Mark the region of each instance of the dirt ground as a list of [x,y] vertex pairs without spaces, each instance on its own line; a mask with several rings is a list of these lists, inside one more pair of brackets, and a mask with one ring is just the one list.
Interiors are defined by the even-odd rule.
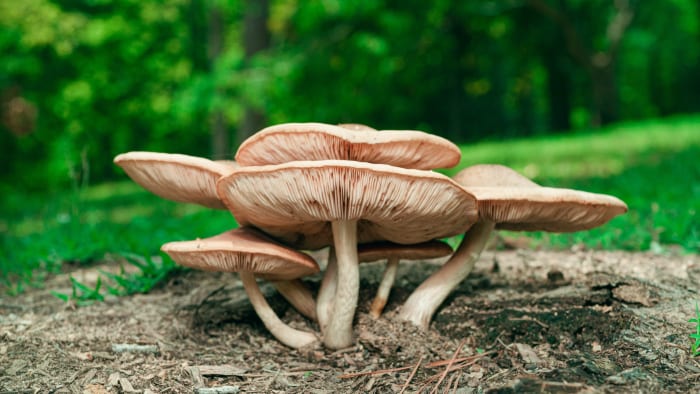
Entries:
[[[114,298],[82,308],[66,304],[50,294],[50,289],[69,293],[69,274],[88,282],[102,269],[115,268],[105,264],[49,278],[45,289],[33,289],[20,296],[0,299],[0,393],[108,393],[123,392],[164,393],[289,392],[293,393],[404,392],[506,393],[527,392],[691,392],[700,387],[700,363],[689,355],[690,335],[696,327],[687,320],[693,316],[700,282],[700,256],[579,250],[555,251],[500,250],[484,252],[472,276],[450,297],[433,321],[429,331],[423,332],[392,318],[411,290],[436,267],[436,262],[403,263],[385,315],[374,321],[366,313],[383,266],[379,263],[363,264],[361,301],[355,327],[356,346],[338,351],[316,348],[291,351],[271,338],[252,311],[235,275],[186,271],[149,294]],[[316,328],[287,305],[270,287],[264,287],[272,304],[284,320],[298,328]],[[119,344],[143,345],[120,353]],[[311,278],[309,286],[317,286],[318,278]]]

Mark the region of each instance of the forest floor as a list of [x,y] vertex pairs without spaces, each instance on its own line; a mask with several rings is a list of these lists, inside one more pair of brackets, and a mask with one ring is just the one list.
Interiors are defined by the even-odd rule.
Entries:
[[[696,327],[687,320],[694,317],[700,281],[700,255],[635,253],[582,250],[536,251],[515,249],[484,252],[474,272],[441,308],[425,333],[392,318],[411,290],[436,267],[436,262],[403,263],[385,315],[374,321],[366,313],[383,266],[377,263],[363,265],[361,299],[355,326],[356,346],[334,352],[318,347],[292,351],[273,339],[255,316],[235,275],[189,271],[180,274],[150,293],[116,298],[82,307],[60,301],[48,289],[70,293],[69,275],[89,283],[102,270],[114,270],[113,263],[69,270],[46,281],[45,289],[31,289],[19,296],[0,299],[0,392],[43,393],[161,393],[288,392],[296,393],[405,392],[509,393],[520,392],[689,392],[700,386],[700,361],[690,356],[690,335]],[[317,328],[290,308],[269,287],[265,287],[272,304],[285,320],[297,328]],[[118,344],[147,345],[118,353]],[[307,282],[317,287],[318,279]]]

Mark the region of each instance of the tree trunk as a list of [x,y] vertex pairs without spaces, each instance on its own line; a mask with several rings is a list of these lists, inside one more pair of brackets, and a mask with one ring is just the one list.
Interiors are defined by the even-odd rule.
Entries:
[[[246,61],[246,65],[248,65],[252,57],[259,52],[269,48],[270,44],[270,33],[267,26],[267,22],[269,14],[269,0],[246,0],[243,33],[244,46]],[[246,139],[265,126],[266,122],[265,114],[259,109],[255,108],[251,105],[247,104],[241,121],[238,128],[236,141],[239,146]]]
[[[211,146],[212,158],[217,159],[228,159],[232,156],[231,152],[229,132],[225,120],[224,114],[220,108],[214,108],[210,116]],[[213,72],[216,60],[220,55],[223,50],[224,40],[224,20],[221,9],[217,6],[213,5],[210,11],[209,24],[209,54],[210,72]]]
[[602,126],[617,121],[619,117],[619,99],[614,64],[611,63],[601,67],[594,67],[590,69],[595,112],[592,120],[593,126]]
[[593,98],[591,111],[593,126],[600,126],[617,120],[619,115],[619,107],[615,65],[618,57],[621,42],[634,16],[634,11],[629,0],[613,0],[612,5],[615,9],[615,14],[606,27],[605,37],[608,42],[608,48],[604,51],[595,52],[588,44],[580,32],[565,8],[554,7],[549,2],[542,0],[527,0],[527,4],[560,28],[568,52],[572,59],[585,69],[589,75],[591,90]]
[[543,63],[547,73],[547,89],[549,109],[549,128],[557,133],[571,129],[570,114],[571,116],[571,96],[572,84],[570,76],[566,69],[562,55],[554,53],[546,53]]

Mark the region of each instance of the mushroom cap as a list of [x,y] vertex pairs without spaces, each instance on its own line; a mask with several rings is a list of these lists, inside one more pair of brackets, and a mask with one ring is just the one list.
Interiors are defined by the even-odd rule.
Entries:
[[515,231],[532,231],[571,232],[585,230],[600,226],[616,216],[627,212],[627,204],[613,196],[561,188],[543,187],[507,167],[499,165],[476,165],[463,170],[453,178],[478,199],[479,213],[482,218],[496,223],[496,228]]
[[419,260],[430,259],[447,256],[453,253],[453,249],[447,243],[437,240],[430,241],[417,244],[404,245],[384,241],[362,244],[358,245],[358,257],[360,262],[367,262],[385,259],[392,257],[402,260]]
[[291,280],[319,272],[320,268],[314,259],[303,253],[289,248],[270,239],[254,229],[246,228],[239,228],[212,237],[188,241],[169,242],[162,246],[161,250],[168,254],[175,262],[181,265],[193,268],[210,271],[235,272],[245,271],[253,273],[264,279],[271,280]]
[[225,209],[225,206],[216,193],[216,182],[220,177],[229,173],[239,166],[233,161],[213,161],[203,158],[180,154],[174,154],[151,152],[141,152],[136,151],[121,154],[115,157],[114,162],[125,170],[131,179],[146,189],[163,198],[179,202],[194,203],[216,209]]
[[407,168],[420,169],[446,168],[454,166],[460,162],[461,152],[458,147],[446,139],[420,131],[398,130],[377,131],[362,125],[353,128],[319,123],[288,123],[273,126],[263,129],[243,142],[236,155],[236,161],[244,166],[274,165],[293,161],[310,160],[348,160],[391,165]]
[[376,129],[366,125],[357,123],[341,123],[343,124],[338,124],[338,126],[346,129],[358,131],[377,131]]
[[474,197],[445,175],[428,171],[406,169],[385,165],[351,161],[327,160],[323,161],[300,161],[268,166],[243,167],[219,180],[217,184],[220,197],[241,224],[255,226],[287,244],[304,249],[316,249],[333,243],[330,221],[358,220],[358,243],[386,240],[402,244],[412,244],[463,233],[477,220],[478,214]]
[[627,212],[627,207],[624,202],[613,196],[568,189],[544,187],[531,188],[479,187],[472,187],[467,189],[476,196],[479,203],[480,216],[496,223],[496,229],[519,231],[573,232],[591,229],[604,224],[616,216]]
[[452,177],[453,179],[465,188],[485,186],[492,187],[540,187],[540,185],[527,178],[509,167],[497,164],[478,164],[465,168]]

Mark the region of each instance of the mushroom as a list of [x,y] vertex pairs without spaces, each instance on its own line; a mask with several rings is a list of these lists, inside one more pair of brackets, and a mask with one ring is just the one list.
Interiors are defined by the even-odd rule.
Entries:
[[[429,259],[446,256],[453,252],[452,248],[447,244],[441,241],[434,240],[417,244],[404,245],[383,241],[360,244],[358,248],[358,263],[369,262],[387,259],[387,264],[370,309],[370,315],[374,318],[378,318],[387,302],[389,294],[394,283],[399,261],[405,259],[414,260]],[[329,263],[317,296],[318,315],[318,321],[321,327],[325,326],[331,313],[332,301],[334,295],[336,274],[335,254],[331,246],[329,253]]]
[[318,123],[288,123],[273,126],[263,129],[243,142],[236,155],[236,161],[244,166],[258,166],[304,160],[349,160],[372,163],[393,165],[398,167],[418,169],[451,168],[460,162],[461,152],[455,144],[443,138],[420,131],[400,130],[389,130],[377,131],[367,126],[354,124],[340,126]]
[[346,129],[358,131],[377,131],[376,129],[366,125],[357,123],[340,123],[342,124],[338,124],[338,126]]
[[614,217],[627,211],[627,205],[616,197],[568,189],[542,187],[507,167],[499,165],[477,165],[464,169],[453,178],[477,198],[479,209],[479,221],[469,229],[457,250],[446,264],[428,278],[411,294],[402,307],[399,317],[423,328],[427,328],[434,313],[450,292],[469,274],[482,251],[493,229],[524,231],[572,232],[590,229],[604,224]]
[[[394,283],[399,261],[405,259],[414,260],[429,259],[446,256],[453,252],[452,248],[442,241],[435,240],[416,244],[404,245],[383,241],[360,244],[358,248],[358,263],[388,259],[387,264],[376,294],[370,308],[370,315],[375,318],[379,318],[388,299],[389,294]],[[332,246],[329,251],[327,267],[317,297],[318,321],[322,329],[326,327],[333,306],[332,302],[336,286],[336,269],[335,254]]]
[[[132,179],[148,190],[161,197],[180,202],[196,203],[213,209],[227,209],[218,196],[216,189],[216,181],[222,176],[233,171],[240,166],[234,161],[228,160],[221,160],[213,161],[203,158],[179,154],[173,154],[150,152],[130,152],[116,156],[114,162],[122,167]],[[316,320],[316,306],[310,291],[298,281],[274,281],[274,286],[299,312],[313,320]]]
[[337,261],[337,277],[333,313],[323,334],[326,347],[341,348],[352,344],[352,322],[359,292],[359,278],[357,243],[385,240],[403,244],[418,243],[464,232],[477,218],[475,199],[456,183],[444,175],[427,171],[404,169],[387,165],[337,160],[291,162],[277,165],[244,167],[220,179],[217,184],[220,197],[242,225],[251,225],[298,248],[315,249],[333,244]]
[[216,193],[215,183],[220,177],[229,173],[239,166],[233,161],[213,161],[203,158],[180,154],[175,154],[133,151],[116,156],[114,162],[125,170],[132,179],[146,189],[163,198],[179,202],[194,203],[215,209],[227,209]]
[[318,272],[319,268],[317,264],[310,256],[286,247],[269,239],[253,229],[243,228],[223,233],[213,237],[189,241],[182,241],[166,243],[160,248],[178,264],[203,270],[229,272],[238,272],[253,307],[265,326],[275,338],[289,347],[298,348],[309,345],[317,341],[317,336],[312,333],[295,329],[282,322],[264,298],[255,279],[255,275],[271,281],[289,281]]
[[387,258],[387,264],[376,294],[370,308],[370,315],[376,319],[380,316],[387,302],[389,294],[394,283],[398,266],[400,260],[421,260],[442,257],[452,254],[453,250],[448,244],[435,240],[418,244],[408,245],[403,245],[386,242],[381,242],[366,244],[361,244],[358,248],[358,256],[360,262],[365,262],[374,261]]

